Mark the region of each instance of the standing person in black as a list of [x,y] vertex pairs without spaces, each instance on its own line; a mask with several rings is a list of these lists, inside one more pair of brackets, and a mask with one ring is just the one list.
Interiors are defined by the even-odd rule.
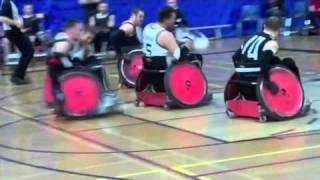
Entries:
[[27,68],[34,55],[34,50],[32,46],[32,44],[27,36],[21,31],[22,23],[20,19],[19,13],[17,8],[13,0],[2,0],[1,5],[1,12],[0,14],[3,20],[3,27],[5,31],[5,35],[13,45],[17,46],[17,47],[21,53],[21,57],[19,61],[19,63],[14,73],[11,78],[11,82],[17,85],[27,84],[31,82],[25,78]]
[[96,34],[94,41],[95,52],[99,53],[100,51],[101,53],[102,49],[103,42],[107,42],[107,44],[110,44],[110,35],[113,30],[114,30],[115,26],[115,16],[109,13],[108,10],[108,4],[104,2],[100,2],[102,3],[99,3],[97,9],[98,13],[97,13],[92,17],[90,18],[89,23],[90,27],[95,30],[95,34]]
[[45,18],[45,14],[41,13],[35,14],[33,4],[29,3],[25,3],[23,7],[23,14],[22,18],[23,22],[23,30],[25,34],[29,37],[30,41],[36,45],[41,44],[41,41],[45,40],[41,37],[42,32],[41,25],[41,21]]
[[177,17],[176,20],[175,27],[187,27],[188,25],[187,21],[181,10],[178,7],[178,0],[167,0],[167,5],[175,9],[176,17]]

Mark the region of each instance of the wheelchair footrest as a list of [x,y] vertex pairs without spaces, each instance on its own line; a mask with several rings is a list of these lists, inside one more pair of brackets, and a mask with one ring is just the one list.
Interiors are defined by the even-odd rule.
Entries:
[[157,106],[164,106],[167,102],[167,97],[166,93],[162,93],[146,92],[139,92],[137,96],[138,96],[138,100],[142,102],[146,105]]
[[228,100],[226,103],[227,107],[235,116],[242,117],[247,117],[258,118],[260,117],[260,113],[258,107],[258,101],[240,100]]

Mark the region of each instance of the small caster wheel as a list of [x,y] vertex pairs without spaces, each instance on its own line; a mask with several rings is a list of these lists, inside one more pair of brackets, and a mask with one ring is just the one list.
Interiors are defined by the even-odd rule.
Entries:
[[140,101],[136,101],[135,106],[138,107],[144,107],[146,105],[144,103]]
[[258,111],[260,115],[259,118],[259,122],[264,123],[268,121],[268,116],[264,114],[266,114],[266,113],[264,109],[263,109],[261,105],[258,105]]
[[53,111],[56,115],[61,116],[64,114],[64,110],[62,106],[61,108],[61,105],[59,103],[55,103],[53,106]]
[[264,123],[268,121],[268,117],[267,116],[262,114],[261,116],[260,114],[259,121],[260,123]]
[[232,111],[228,110],[226,110],[226,115],[230,118],[234,118],[235,116],[235,115]]
[[140,103],[139,101],[136,101],[135,104],[136,107],[139,107]]
[[166,104],[162,107],[166,110],[170,110],[171,106],[168,104]]

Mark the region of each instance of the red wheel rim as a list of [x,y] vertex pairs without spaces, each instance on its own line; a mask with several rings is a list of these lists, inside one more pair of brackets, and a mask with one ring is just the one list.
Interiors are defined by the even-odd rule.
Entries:
[[84,116],[88,115],[93,112],[96,108],[98,106],[101,94],[101,89],[97,82],[94,78],[89,75],[82,73],[74,73],[65,76],[62,80],[61,85],[62,90],[65,96],[64,109],[66,114],[72,116]]
[[171,92],[172,95],[176,100],[184,105],[192,106],[197,105],[202,102],[206,95],[207,89],[207,83],[205,78],[203,74],[199,68],[192,64],[186,63],[182,64],[180,64],[173,66],[169,72],[168,77],[167,75],[168,88]]
[[55,99],[53,92],[53,86],[51,77],[48,75],[47,75],[44,82],[44,90],[43,88],[44,94],[44,98],[46,103],[49,104],[49,105],[54,103]]
[[270,70],[270,80],[277,84],[279,88],[279,92],[274,96],[269,89],[263,86],[263,82],[260,86],[260,89],[263,89],[262,94],[263,101],[267,108],[270,112],[282,117],[286,118],[295,116],[299,112],[303,105],[304,95],[302,87],[299,80],[297,78],[292,72],[286,69],[279,67]]
[[140,52],[134,52],[133,54],[129,55],[128,59],[122,61],[122,73],[123,77],[129,84],[134,85],[135,85],[137,79],[140,73],[143,68],[143,54]]

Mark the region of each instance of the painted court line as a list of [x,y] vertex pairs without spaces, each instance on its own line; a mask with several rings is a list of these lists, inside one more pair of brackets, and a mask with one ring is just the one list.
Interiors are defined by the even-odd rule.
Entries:
[[161,170],[151,170],[149,171],[145,171],[134,173],[130,173],[118,176],[116,177],[119,178],[125,178],[139,176],[153,174],[157,173],[161,173]]
[[285,161],[276,162],[272,163],[263,164],[251,166],[249,166],[238,168],[222,171],[220,171],[209,173],[197,175],[197,177],[213,175],[217,175],[221,174],[230,173],[241,171],[252,169],[261,168],[272,166],[274,166],[286,164],[295,163],[305,161],[315,160],[320,158],[320,156],[311,156],[313,157],[309,157],[297,159]]
[[[182,177],[190,179],[194,179],[196,180],[200,178],[190,176],[181,172],[175,170],[170,167],[160,164],[147,158],[142,157],[133,153],[128,153],[119,148],[96,140],[85,136],[74,134],[73,133],[61,128],[55,127],[49,125],[44,122],[38,121],[38,120],[28,116],[25,113],[10,109],[7,109],[3,107],[0,107],[2,109],[8,112],[19,116],[37,124],[41,125],[54,131],[56,131],[66,135],[69,135],[70,137],[79,138],[79,140],[83,140],[83,141],[95,146],[99,147],[103,149],[105,148],[110,149],[113,151],[115,151],[119,152],[119,156],[128,157],[126,158],[134,160],[142,164],[143,165],[147,165],[153,167],[166,171],[169,175]],[[52,168],[48,169],[49,170]]]
[[[130,136],[126,136],[120,133],[117,133],[113,131],[104,130],[105,133],[110,133],[112,134],[128,140],[135,143],[139,144],[143,144],[147,146],[149,146],[153,148],[159,148],[157,144],[152,144],[141,140]],[[149,174],[160,173],[164,171],[160,169],[158,170],[152,170],[139,172],[127,174],[119,176],[117,177],[123,178],[127,178],[129,177],[140,176]],[[179,153],[178,153],[174,151],[173,152],[169,152],[170,154],[171,155],[177,157],[177,156],[191,160],[195,161],[196,160],[200,160],[192,156]],[[236,176],[251,180],[258,180],[258,178],[252,176],[244,173],[238,172],[232,172],[232,174],[236,175]],[[197,174],[196,174],[191,171],[181,168],[179,169],[174,169],[177,171],[188,175],[194,177],[196,177]],[[226,171],[229,170],[229,169],[223,166],[215,164],[214,167],[222,171]],[[210,178],[204,177],[198,177],[198,179],[205,180],[210,180]]]
[[173,169],[190,168],[202,166],[228,162],[245,160],[263,157],[265,157],[283,154],[296,152],[305,151],[309,150],[320,149],[320,145],[315,145],[313,146],[305,147],[289,149],[285,150],[271,152],[258,154],[249,155],[245,156],[235,157],[217,160],[208,161],[204,161],[199,163],[187,164],[173,167],[175,168]]

